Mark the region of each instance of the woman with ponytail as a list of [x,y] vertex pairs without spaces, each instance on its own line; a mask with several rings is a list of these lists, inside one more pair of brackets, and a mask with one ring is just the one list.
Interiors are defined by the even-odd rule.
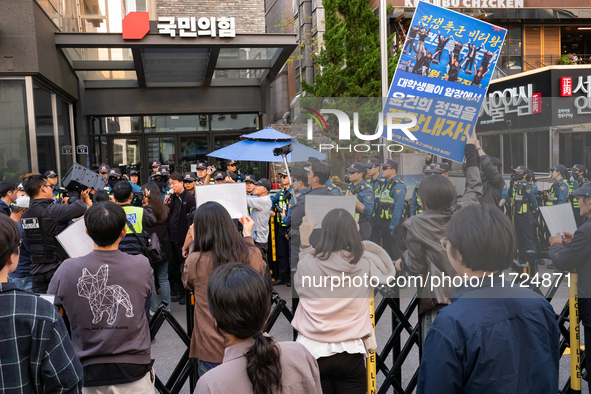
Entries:
[[316,361],[303,345],[295,342],[285,342],[277,343],[267,334],[262,332],[271,308],[270,299],[271,292],[269,286],[261,274],[251,267],[238,263],[229,263],[216,268],[211,274],[207,288],[207,296],[211,314],[215,320],[217,329],[226,339],[229,346],[225,350],[223,363],[205,374],[198,381],[195,393],[200,394],[214,393],[219,394],[240,392],[242,394],[321,394],[320,377]]

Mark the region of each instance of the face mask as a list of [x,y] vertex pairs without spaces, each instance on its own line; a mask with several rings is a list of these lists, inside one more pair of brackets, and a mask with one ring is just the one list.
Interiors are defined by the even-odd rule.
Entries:
[[523,174],[516,174],[516,179],[519,181],[523,180],[525,178],[525,174],[521,173]]

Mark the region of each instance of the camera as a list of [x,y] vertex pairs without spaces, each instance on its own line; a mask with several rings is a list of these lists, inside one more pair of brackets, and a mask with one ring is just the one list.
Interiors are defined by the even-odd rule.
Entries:
[[207,167],[207,168],[210,172],[214,172],[218,170],[217,169],[216,166],[212,165],[210,166]]
[[273,151],[273,154],[276,156],[281,156],[286,155],[292,152],[292,146],[291,144],[287,144],[287,145],[277,148],[276,147]]

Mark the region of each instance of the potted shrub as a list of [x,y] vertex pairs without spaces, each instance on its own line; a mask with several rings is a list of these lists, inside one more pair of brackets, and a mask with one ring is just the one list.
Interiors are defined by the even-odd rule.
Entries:
[[568,65],[576,63],[579,60],[577,56],[573,54],[567,54],[563,55],[557,60],[557,64],[560,65]]

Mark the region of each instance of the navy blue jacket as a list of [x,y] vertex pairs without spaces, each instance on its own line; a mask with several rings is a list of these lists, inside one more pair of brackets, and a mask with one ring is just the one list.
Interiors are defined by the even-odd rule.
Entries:
[[430,329],[426,338],[419,372],[417,394],[430,393],[442,394],[451,393],[503,394],[516,393],[552,393],[557,391],[559,364],[559,329],[555,319],[555,313],[549,302],[529,289],[511,286],[511,282],[504,281],[496,274],[491,288],[491,277],[485,277],[482,288],[459,287],[454,290],[452,303],[441,310]]

